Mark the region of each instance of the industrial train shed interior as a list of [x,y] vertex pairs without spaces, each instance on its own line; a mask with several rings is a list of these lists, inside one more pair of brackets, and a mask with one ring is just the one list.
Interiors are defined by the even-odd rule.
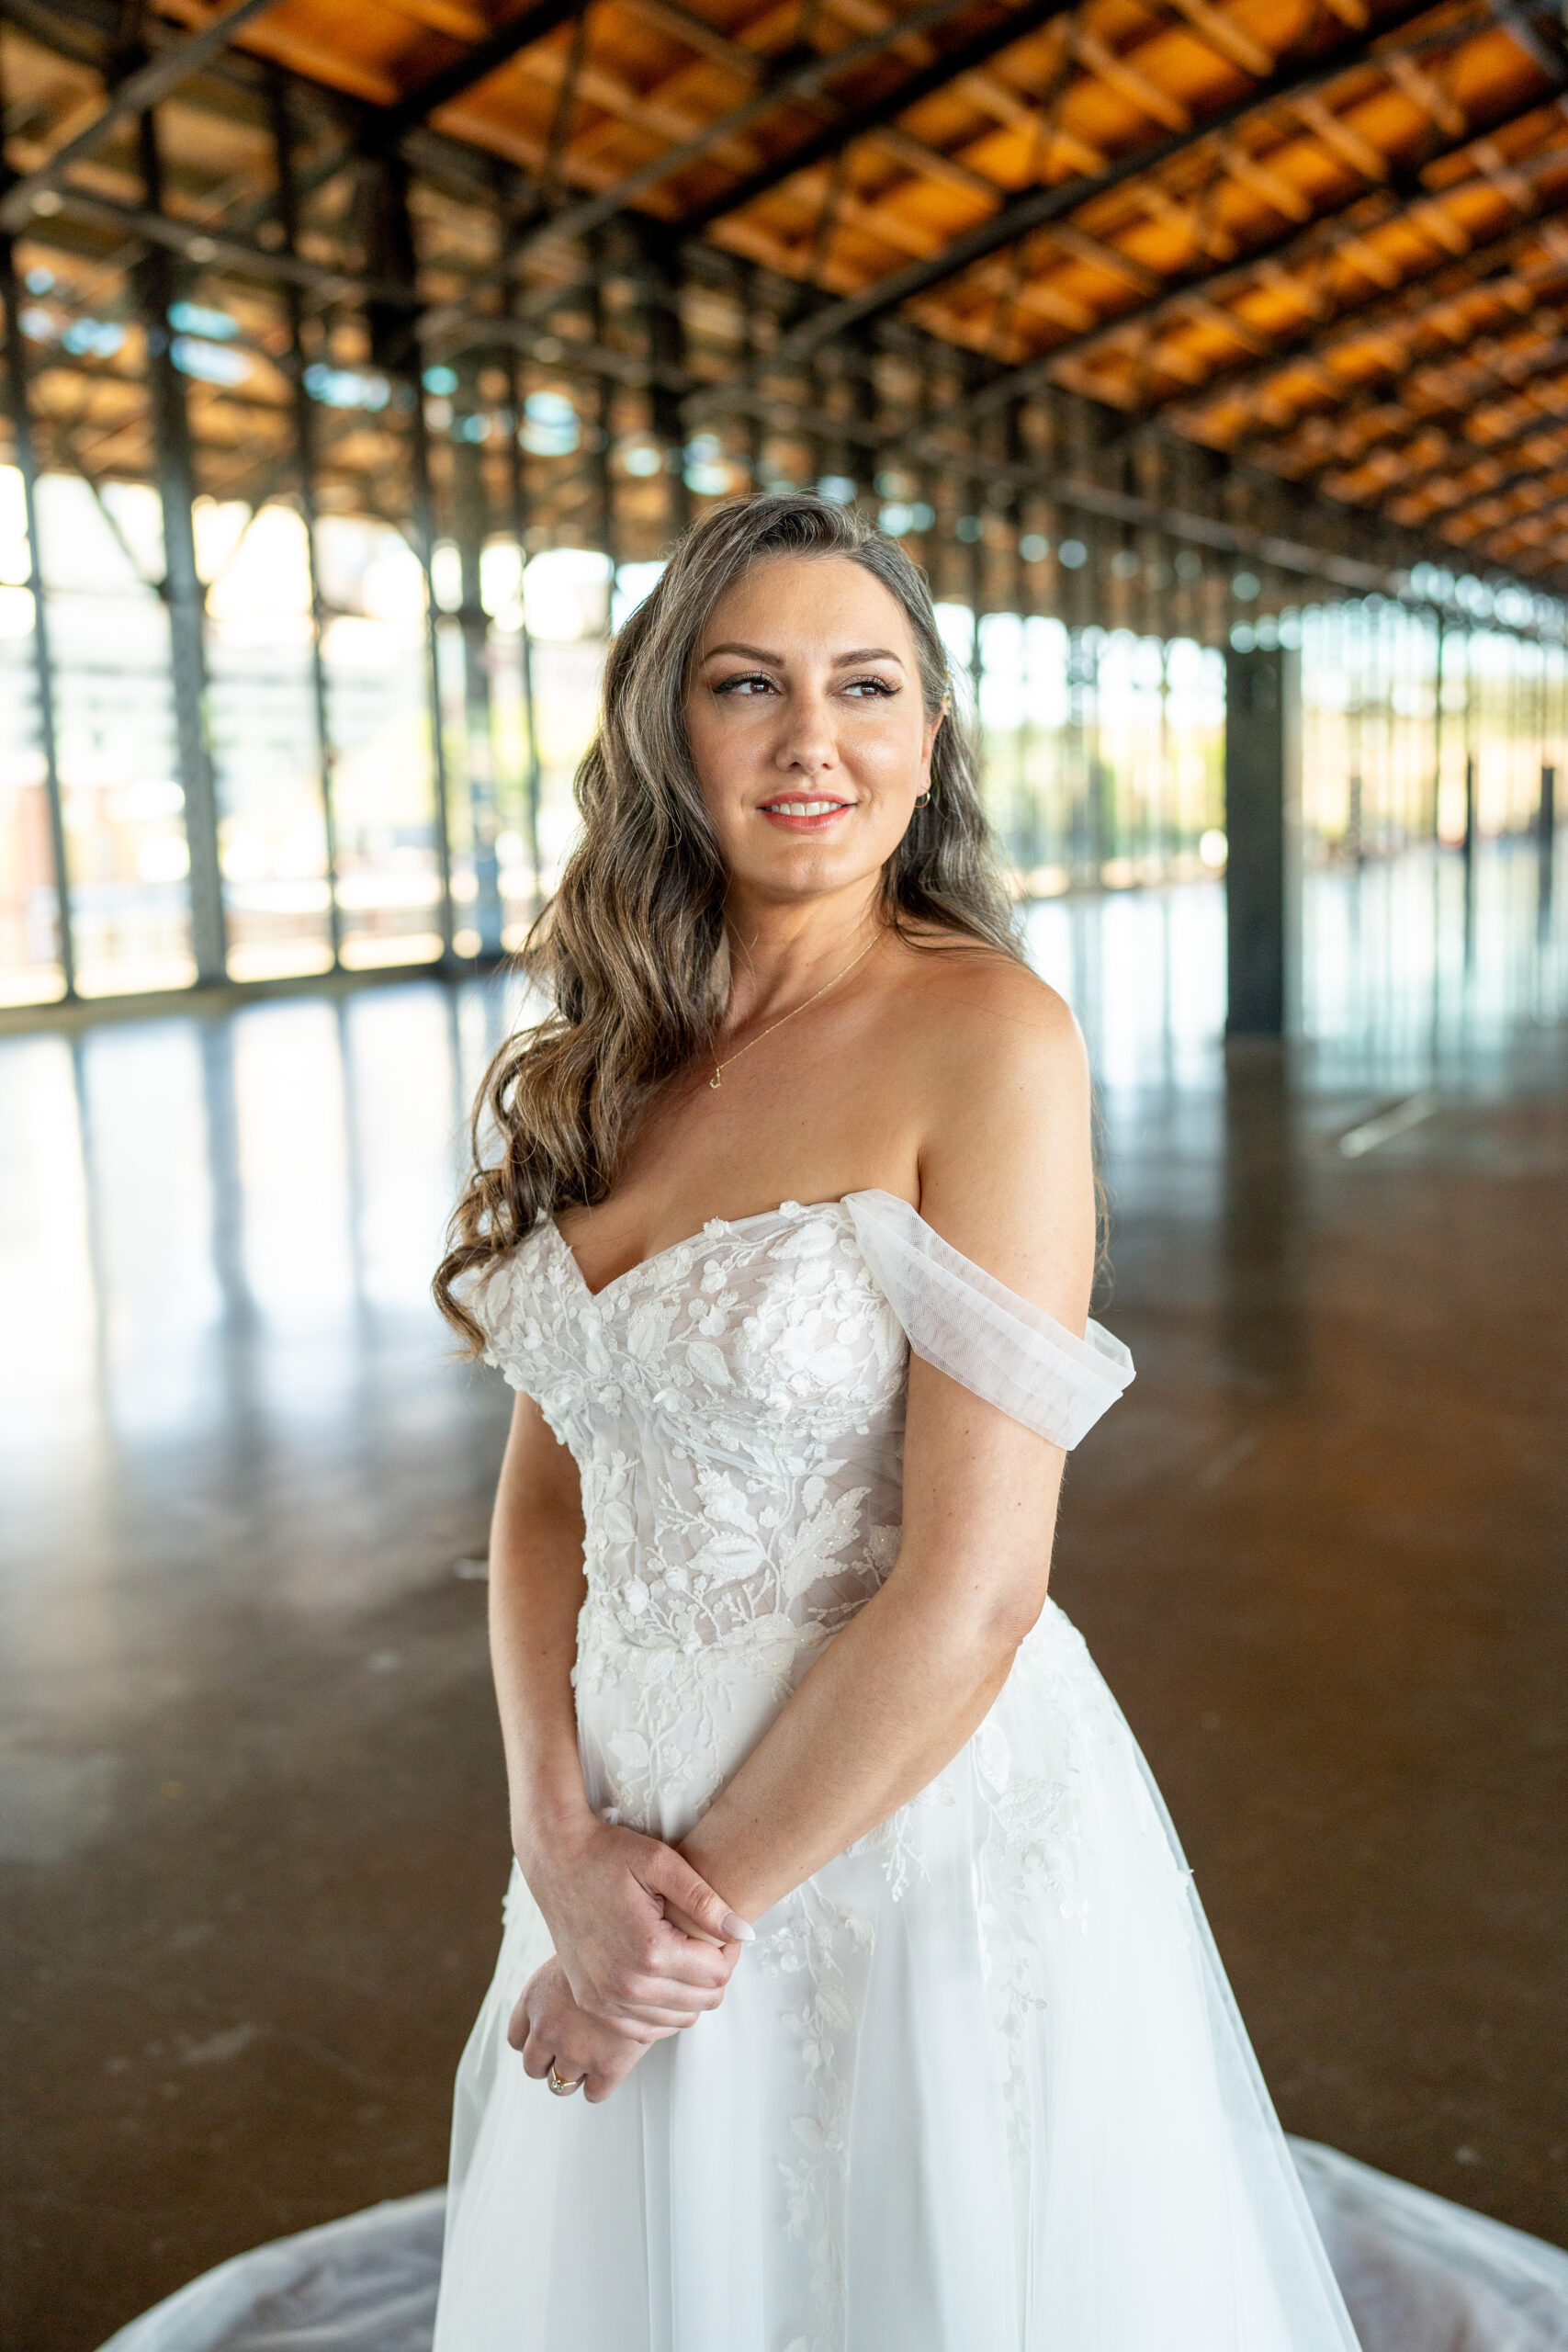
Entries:
[[519,1001],[505,964],[559,871],[605,643],[689,517],[750,487],[808,487],[872,515],[928,570],[1034,957],[1083,1019],[1098,1076],[1114,1229],[1104,1313],[1140,1363],[1127,1406],[1074,1464],[1056,1586],[1124,1702],[1174,1808],[1286,2126],[1551,2239],[1568,2240],[1561,1996],[1563,1180],[1568,1169],[1568,938],[1558,823],[1568,739],[1568,38],[1555,8],[1512,0],[0,0],[0,1963],[6,1984],[3,2334],[21,2352],[77,2352],[225,2255],[441,2177],[452,2068],[492,1958],[507,1828],[484,1652],[482,1556],[505,1395],[450,1363],[426,1299],[468,1097]]

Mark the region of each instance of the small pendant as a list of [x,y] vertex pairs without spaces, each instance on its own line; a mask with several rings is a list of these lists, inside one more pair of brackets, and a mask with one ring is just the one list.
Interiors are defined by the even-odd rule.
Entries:
[[710,1091],[720,1089],[722,1081],[721,1068],[716,1068],[715,1073],[708,1082]]

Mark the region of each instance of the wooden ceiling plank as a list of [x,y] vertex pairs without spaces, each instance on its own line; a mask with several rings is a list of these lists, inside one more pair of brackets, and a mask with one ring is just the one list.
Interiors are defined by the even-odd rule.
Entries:
[[1051,243],[1089,266],[1121,279],[1145,299],[1159,290],[1162,281],[1112,244],[1089,235],[1070,222],[1054,223],[1049,232]]
[[1111,49],[1098,36],[1081,28],[1073,33],[1070,44],[1074,57],[1091,75],[1111,86],[1138,109],[1173,132],[1185,133],[1192,128],[1192,113],[1179,98]]
[[1255,190],[1271,208],[1286,218],[1303,223],[1312,217],[1314,208],[1304,191],[1257,158],[1238,140],[1227,139],[1216,142],[1216,153],[1231,175]]
[[1531,194],[1529,182],[1506,159],[1493,139],[1485,138],[1474,142],[1472,151],[1481,170],[1498,192],[1521,213],[1528,213],[1531,208]]
[[616,4],[667,35],[749,80],[755,80],[766,68],[766,59],[761,51],[748,47],[673,0],[616,0]]
[[377,0],[377,4],[389,13],[445,34],[460,42],[474,43],[484,38],[491,29],[490,22],[479,8],[464,5],[464,0]]
[[1444,134],[1451,138],[1461,137],[1468,127],[1464,112],[1438,81],[1406,52],[1393,49],[1380,62],[1412,102],[1421,108]]
[[[401,94],[393,79],[348,57],[339,45],[327,45],[288,27],[276,25],[264,18],[249,26],[235,45],[252,55],[275,63],[301,77],[381,108],[391,107]],[[163,0],[167,12],[195,22],[199,10],[179,6],[176,0]]]
[[1315,93],[1294,99],[1292,111],[1353,170],[1372,183],[1386,181],[1391,172],[1390,158],[1331,109]]
[[1472,241],[1447,206],[1435,198],[1411,208],[1408,219],[1435,243],[1456,256],[1461,256],[1471,250]]
[[1224,308],[1201,293],[1195,292],[1187,296],[1176,295],[1172,305],[1178,311],[1222,332],[1258,356],[1265,356],[1273,348],[1269,339],[1254,329],[1234,311]]
[[1289,272],[1272,259],[1266,259],[1258,266],[1256,273],[1258,282],[1294,304],[1306,315],[1318,322],[1325,322],[1331,315],[1331,307],[1312,283],[1305,271]]
[[1254,78],[1266,78],[1275,71],[1276,58],[1219,6],[1211,5],[1211,0],[1173,0],[1173,4],[1211,47]]
[[933,148],[896,125],[888,125],[867,134],[872,143],[904,164],[912,173],[941,178],[967,194],[981,194],[993,202],[1010,192],[1004,185],[963,161],[962,157]]

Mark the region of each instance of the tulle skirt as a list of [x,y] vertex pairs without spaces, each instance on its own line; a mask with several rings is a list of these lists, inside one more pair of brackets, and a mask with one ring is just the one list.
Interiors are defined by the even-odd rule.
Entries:
[[[1356,2339],[1224,1979],[1183,1858],[1135,1743],[1075,1630],[1049,1602],[984,1724],[931,1790],[761,1918],[717,2011],[651,2050],[606,2103],[556,2099],[528,2077],[504,2039],[512,2004],[551,1945],[536,1906],[514,1873],[498,1968],[459,2069],[436,2352],[1355,2352]],[[635,1740],[647,1690],[632,1677],[579,1700],[590,1792],[615,1802],[615,1757]],[[738,1761],[775,1699],[731,1684],[727,1701]]]

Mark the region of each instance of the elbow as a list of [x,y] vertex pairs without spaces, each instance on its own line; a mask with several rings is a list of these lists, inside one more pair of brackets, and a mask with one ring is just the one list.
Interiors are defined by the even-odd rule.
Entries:
[[965,1682],[980,1688],[997,1688],[1006,1679],[1019,1649],[1039,1620],[1046,1595],[1043,1580],[1023,1589],[974,1594],[951,1616],[945,1630],[947,1653]]
[[985,1556],[954,1557],[953,1553],[904,1555],[884,1591],[886,1605],[912,1618],[916,1640],[931,1661],[939,1661],[944,1677],[967,1690],[1001,1685],[1020,1647],[1038,1622],[1046,1599],[1049,1562],[1029,1546],[1008,1558],[1004,1546],[987,1550]]
[[1037,1623],[1044,1606],[1045,1591],[1043,1584],[1037,1590],[1010,1597],[992,1607],[987,1612],[980,1638],[998,1664],[1003,1676],[1009,1670],[1020,1647]]

